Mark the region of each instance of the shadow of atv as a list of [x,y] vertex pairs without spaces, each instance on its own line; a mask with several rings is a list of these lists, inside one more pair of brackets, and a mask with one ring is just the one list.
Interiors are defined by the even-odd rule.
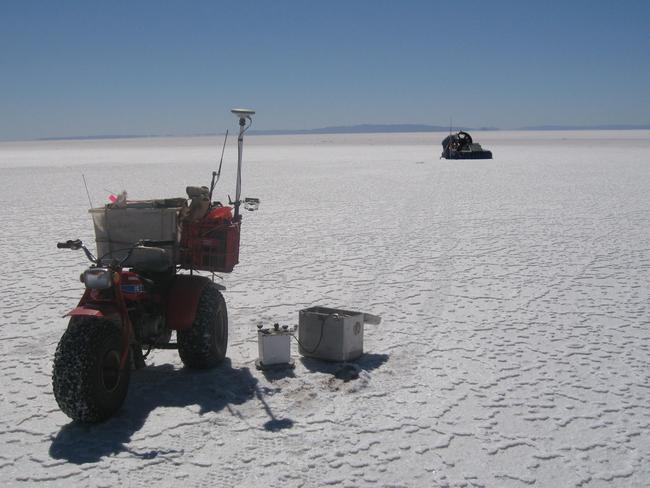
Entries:
[[116,416],[100,424],[84,424],[72,422],[64,426],[53,438],[49,451],[50,457],[78,464],[97,462],[103,457],[125,452],[144,459],[151,459],[176,452],[172,450],[156,450],[144,452],[136,452],[127,446],[133,435],[143,427],[150,413],[160,407],[185,407],[198,404],[200,415],[212,412],[218,412],[233,405],[241,405],[257,397],[271,420],[263,425],[263,429],[274,431],[291,427],[294,423],[289,419],[276,419],[264,398],[267,389],[260,387],[248,368],[233,368],[228,358],[219,367],[206,371],[183,369],[179,370],[168,364],[147,367],[133,372],[126,401]]

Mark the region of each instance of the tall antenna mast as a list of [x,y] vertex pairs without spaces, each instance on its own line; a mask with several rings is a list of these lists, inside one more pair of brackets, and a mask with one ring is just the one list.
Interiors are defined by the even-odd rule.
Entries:
[[[209,195],[209,200],[211,204],[212,201],[212,197],[215,186],[218,181],[219,181],[222,167],[224,153],[227,140],[229,131],[227,130],[225,134],[224,142],[223,144],[221,157],[218,171],[213,171]],[[216,181],[215,179],[216,176]]]
[[88,199],[90,207],[91,208],[93,208],[93,206],[88,188],[85,176],[82,172],[82,176],[84,184]]
[[244,133],[250,126],[252,124],[252,120],[251,116],[256,113],[252,110],[246,109],[232,109],[231,112],[238,118],[239,122],[238,151],[237,182],[236,180],[236,195],[234,203],[235,212],[234,215],[234,220],[237,220],[239,216],[239,209],[241,202],[240,200],[241,196],[241,178],[242,160]]

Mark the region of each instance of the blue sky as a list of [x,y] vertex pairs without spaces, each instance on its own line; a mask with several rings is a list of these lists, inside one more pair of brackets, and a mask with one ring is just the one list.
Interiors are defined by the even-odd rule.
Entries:
[[258,111],[254,126],[259,129],[304,128],[365,123],[408,123],[447,124],[451,116],[459,125],[507,128],[543,124],[650,124],[650,1],[542,1],[334,1],[57,1],[1,0],[0,5],[0,140],[80,135],[123,134],[190,134],[222,131],[233,124],[228,111],[232,106],[250,106]]

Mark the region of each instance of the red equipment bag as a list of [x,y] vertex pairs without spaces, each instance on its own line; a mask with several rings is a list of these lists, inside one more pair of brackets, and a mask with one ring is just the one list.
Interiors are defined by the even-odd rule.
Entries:
[[208,213],[205,218],[196,222],[187,222],[182,224],[180,254],[180,261],[181,267],[188,269],[227,273],[232,272],[234,266],[238,264],[241,220],[234,221],[229,207],[219,207]]

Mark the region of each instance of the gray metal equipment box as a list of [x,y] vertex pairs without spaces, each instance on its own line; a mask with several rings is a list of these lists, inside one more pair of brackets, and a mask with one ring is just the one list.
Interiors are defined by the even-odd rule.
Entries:
[[300,345],[299,350],[302,355],[331,361],[346,361],[355,359],[363,355],[363,337],[365,314],[360,312],[316,306],[299,311],[299,337]]

